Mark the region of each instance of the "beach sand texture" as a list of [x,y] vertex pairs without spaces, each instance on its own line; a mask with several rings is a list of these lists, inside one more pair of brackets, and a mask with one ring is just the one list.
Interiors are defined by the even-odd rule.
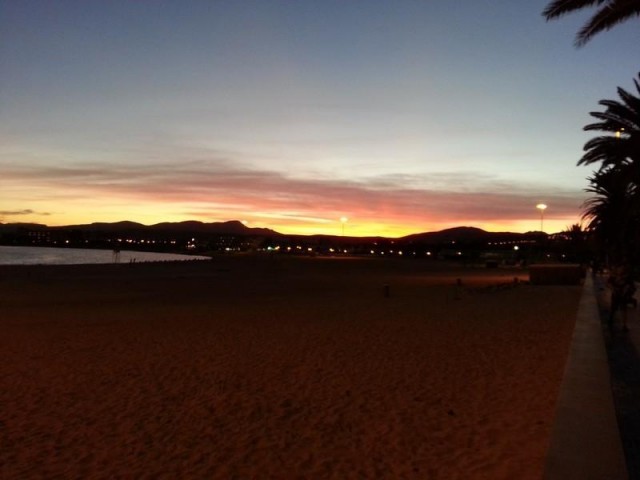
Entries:
[[[0,478],[228,478],[287,479],[292,478],[541,479],[556,400],[570,342],[581,287],[520,285],[512,288],[486,288],[527,274],[518,270],[453,269],[430,262],[314,259],[245,256],[186,263],[41,267],[0,267]],[[462,278],[464,287],[455,291],[455,278]]]

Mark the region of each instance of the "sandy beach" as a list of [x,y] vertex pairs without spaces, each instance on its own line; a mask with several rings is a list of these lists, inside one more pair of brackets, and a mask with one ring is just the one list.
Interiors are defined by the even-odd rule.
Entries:
[[524,270],[456,268],[428,261],[300,258],[243,256],[215,258],[211,261],[126,265],[0,267],[0,478],[194,478],[285,479],[294,478],[541,479],[558,392],[572,333],[581,287],[513,285],[514,276],[525,281],[529,275]]

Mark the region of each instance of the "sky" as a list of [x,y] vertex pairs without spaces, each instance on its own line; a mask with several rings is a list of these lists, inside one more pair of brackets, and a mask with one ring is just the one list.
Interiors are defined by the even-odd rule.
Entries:
[[[581,12],[547,23],[541,15],[547,0],[441,0],[261,1],[0,0],[0,223],[28,222],[63,225],[130,220],[149,225],[165,221],[199,220],[205,222],[240,220],[249,226],[271,228],[283,233],[373,235],[394,237],[465,225],[493,231],[561,231],[579,221],[591,168],[576,166],[585,142],[593,135],[581,129],[592,120],[588,112],[604,110],[597,101],[617,98],[617,86],[631,91],[640,67],[638,22],[629,22],[597,36],[583,48],[574,48],[574,36],[591,12]],[[537,203],[548,204],[542,219]]]

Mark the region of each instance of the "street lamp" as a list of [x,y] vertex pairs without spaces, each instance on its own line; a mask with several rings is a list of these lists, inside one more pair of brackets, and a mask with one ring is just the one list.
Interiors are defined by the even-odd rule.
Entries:
[[345,225],[348,220],[348,218],[344,216],[340,218],[340,221],[342,225],[342,236],[344,236],[345,226]]
[[538,203],[540,204],[536,205],[536,208],[540,210],[540,223],[541,227],[539,231],[544,232],[543,228],[544,212],[547,207],[547,205],[542,203]]

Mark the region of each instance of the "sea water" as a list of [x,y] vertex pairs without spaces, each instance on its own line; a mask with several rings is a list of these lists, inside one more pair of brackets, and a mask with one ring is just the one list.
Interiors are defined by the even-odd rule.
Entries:
[[0,265],[40,265],[83,264],[95,264],[143,262],[192,260],[205,260],[209,257],[163,253],[143,252],[122,250],[117,254],[110,250],[63,248],[37,247],[11,246],[0,246]]

